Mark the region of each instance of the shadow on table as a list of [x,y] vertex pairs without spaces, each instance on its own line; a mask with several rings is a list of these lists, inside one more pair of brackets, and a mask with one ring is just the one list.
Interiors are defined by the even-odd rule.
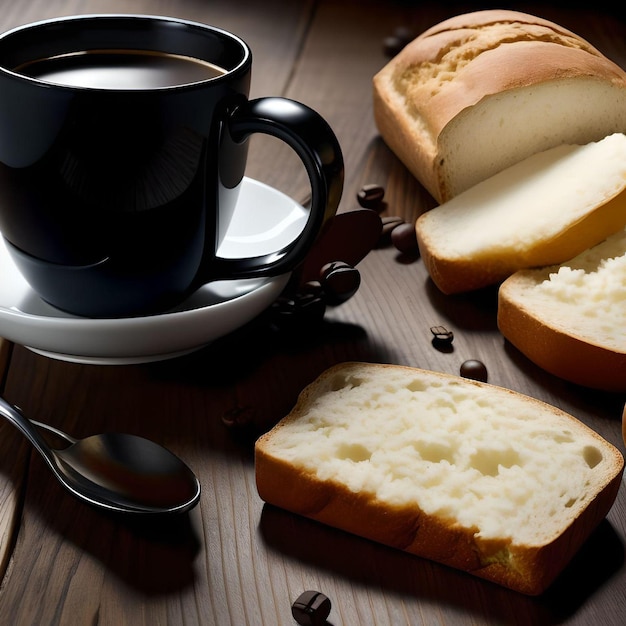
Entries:
[[[113,513],[90,507],[70,496],[42,467],[41,471],[46,472],[46,476],[32,476],[33,480],[51,480],[44,499],[28,504],[39,519],[31,518],[31,524],[45,526],[46,530],[41,532],[48,546],[55,532],[58,538],[55,561],[55,576],[63,576],[64,567],[72,567],[77,558],[71,553],[75,550],[89,554],[100,562],[127,586],[147,596],[156,596],[181,590],[193,585],[195,580],[194,562],[201,548],[201,542],[193,521],[194,511],[168,516]],[[26,563],[30,558],[17,555],[17,560]],[[71,572],[67,572],[67,579],[71,578]],[[48,528],[54,528],[54,533],[49,532]]]
[[497,310],[497,287],[488,287],[467,293],[447,295],[440,291],[429,277],[427,278],[424,286],[426,294],[432,306],[445,320],[463,330],[470,331],[493,331],[497,330],[496,314]]
[[[324,525],[266,504],[263,509],[259,527],[261,536],[267,547],[302,564],[345,577],[353,584],[358,583],[366,587],[380,587],[383,591],[437,602],[443,606],[453,606],[470,614],[483,617],[491,623],[508,624],[526,623],[535,625],[560,623],[575,613],[624,563],[624,547],[610,523],[606,519],[600,524],[560,576],[542,596],[529,597],[442,565],[367,540]],[[340,603],[340,598],[330,599]]]
[[256,372],[265,363],[277,356],[305,355],[340,343],[345,345],[352,344],[357,345],[367,337],[365,331],[358,325],[325,321],[319,324],[311,325],[302,324],[294,327],[291,331],[279,331],[271,327],[266,314],[261,316],[225,337],[218,339],[206,348],[178,359],[147,364],[153,376],[171,380],[180,380],[188,384],[217,387],[240,383],[242,379]]

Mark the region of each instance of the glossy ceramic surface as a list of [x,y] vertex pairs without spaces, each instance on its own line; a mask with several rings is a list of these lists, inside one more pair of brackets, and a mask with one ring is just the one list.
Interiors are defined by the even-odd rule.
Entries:
[[[0,242],[0,335],[46,356],[75,362],[101,364],[118,364],[154,361],[173,357],[198,349],[247,323],[271,304],[281,292],[288,280],[289,274],[271,278],[244,279],[212,282],[202,287],[183,303],[166,313],[142,317],[99,319],[77,317],[54,308],[36,295],[14,265],[4,243]],[[262,183],[246,178],[243,184],[236,212],[219,253],[226,257],[236,257],[243,245],[262,255],[285,246],[300,233],[307,218],[307,211],[288,196]]]

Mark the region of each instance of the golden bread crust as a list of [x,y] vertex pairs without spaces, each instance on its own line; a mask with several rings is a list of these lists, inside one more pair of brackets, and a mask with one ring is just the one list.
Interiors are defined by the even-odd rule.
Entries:
[[[503,336],[534,363],[546,371],[560,378],[579,385],[611,392],[626,392],[626,345],[620,350],[603,344],[593,337],[579,332],[571,322],[556,324],[553,316],[545,315],[530,306],[532,301],[528,291],[537,283],[537,272],[531,270],[517,272],[503,282],[499,289],[497,321],[499,329]],[[547,272],[541,272],[547,277]]]

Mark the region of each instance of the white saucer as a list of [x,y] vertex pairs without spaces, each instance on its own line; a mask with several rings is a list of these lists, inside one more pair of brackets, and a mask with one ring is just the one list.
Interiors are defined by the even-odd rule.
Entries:
[[[3,241],[0,236],[0,336],[49,357],[74,362],[93,364],[127,364],[163,360],[194,351],[235,330],[256,317],[278,297],[289,279],[289,274],[271,278],[218,281],[205,285],[179,306],[166,313],[143,317],[107,319],[82,318],[61,311],[39,299],[14,265]],[[246,246],[246,256],[265,254],[281,248],[293,240],[301,231],[307,218],[307,211],[294,200],[273,188],[249,178],[244,178],[235,214],[219,253],[224,257],[242,256],[242,244]]]

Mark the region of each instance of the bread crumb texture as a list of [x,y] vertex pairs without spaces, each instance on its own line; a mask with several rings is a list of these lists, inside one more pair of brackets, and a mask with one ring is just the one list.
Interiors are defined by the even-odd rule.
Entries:
[[605,442],[581,423],[554,408],[505,389],[455,377],[399,367],[359,366],[336,369],[310,397],[307,393],[293,414],[276,427],[263,444],[267,453],[321,480],[345,484],[352,492],[362,492],[391,507],[418,507],[425,513],[453,521],[463,527],[474,530],[476,539],[510,539],[514,545],[541,545],[556,537],[576,518],[608,481],[616,459],[606,457],[602,448]]
[[575,319],[574,327],[577,334],[594,338],[596,342],[626,353],[626,230],[623,230],[571,260],[567,264],[545,270],[548,277],[537,283],[527,299],[527,303],[530,308],[541,311],[543,318],[556,325],[562,325],[564,321],[570,326]]

